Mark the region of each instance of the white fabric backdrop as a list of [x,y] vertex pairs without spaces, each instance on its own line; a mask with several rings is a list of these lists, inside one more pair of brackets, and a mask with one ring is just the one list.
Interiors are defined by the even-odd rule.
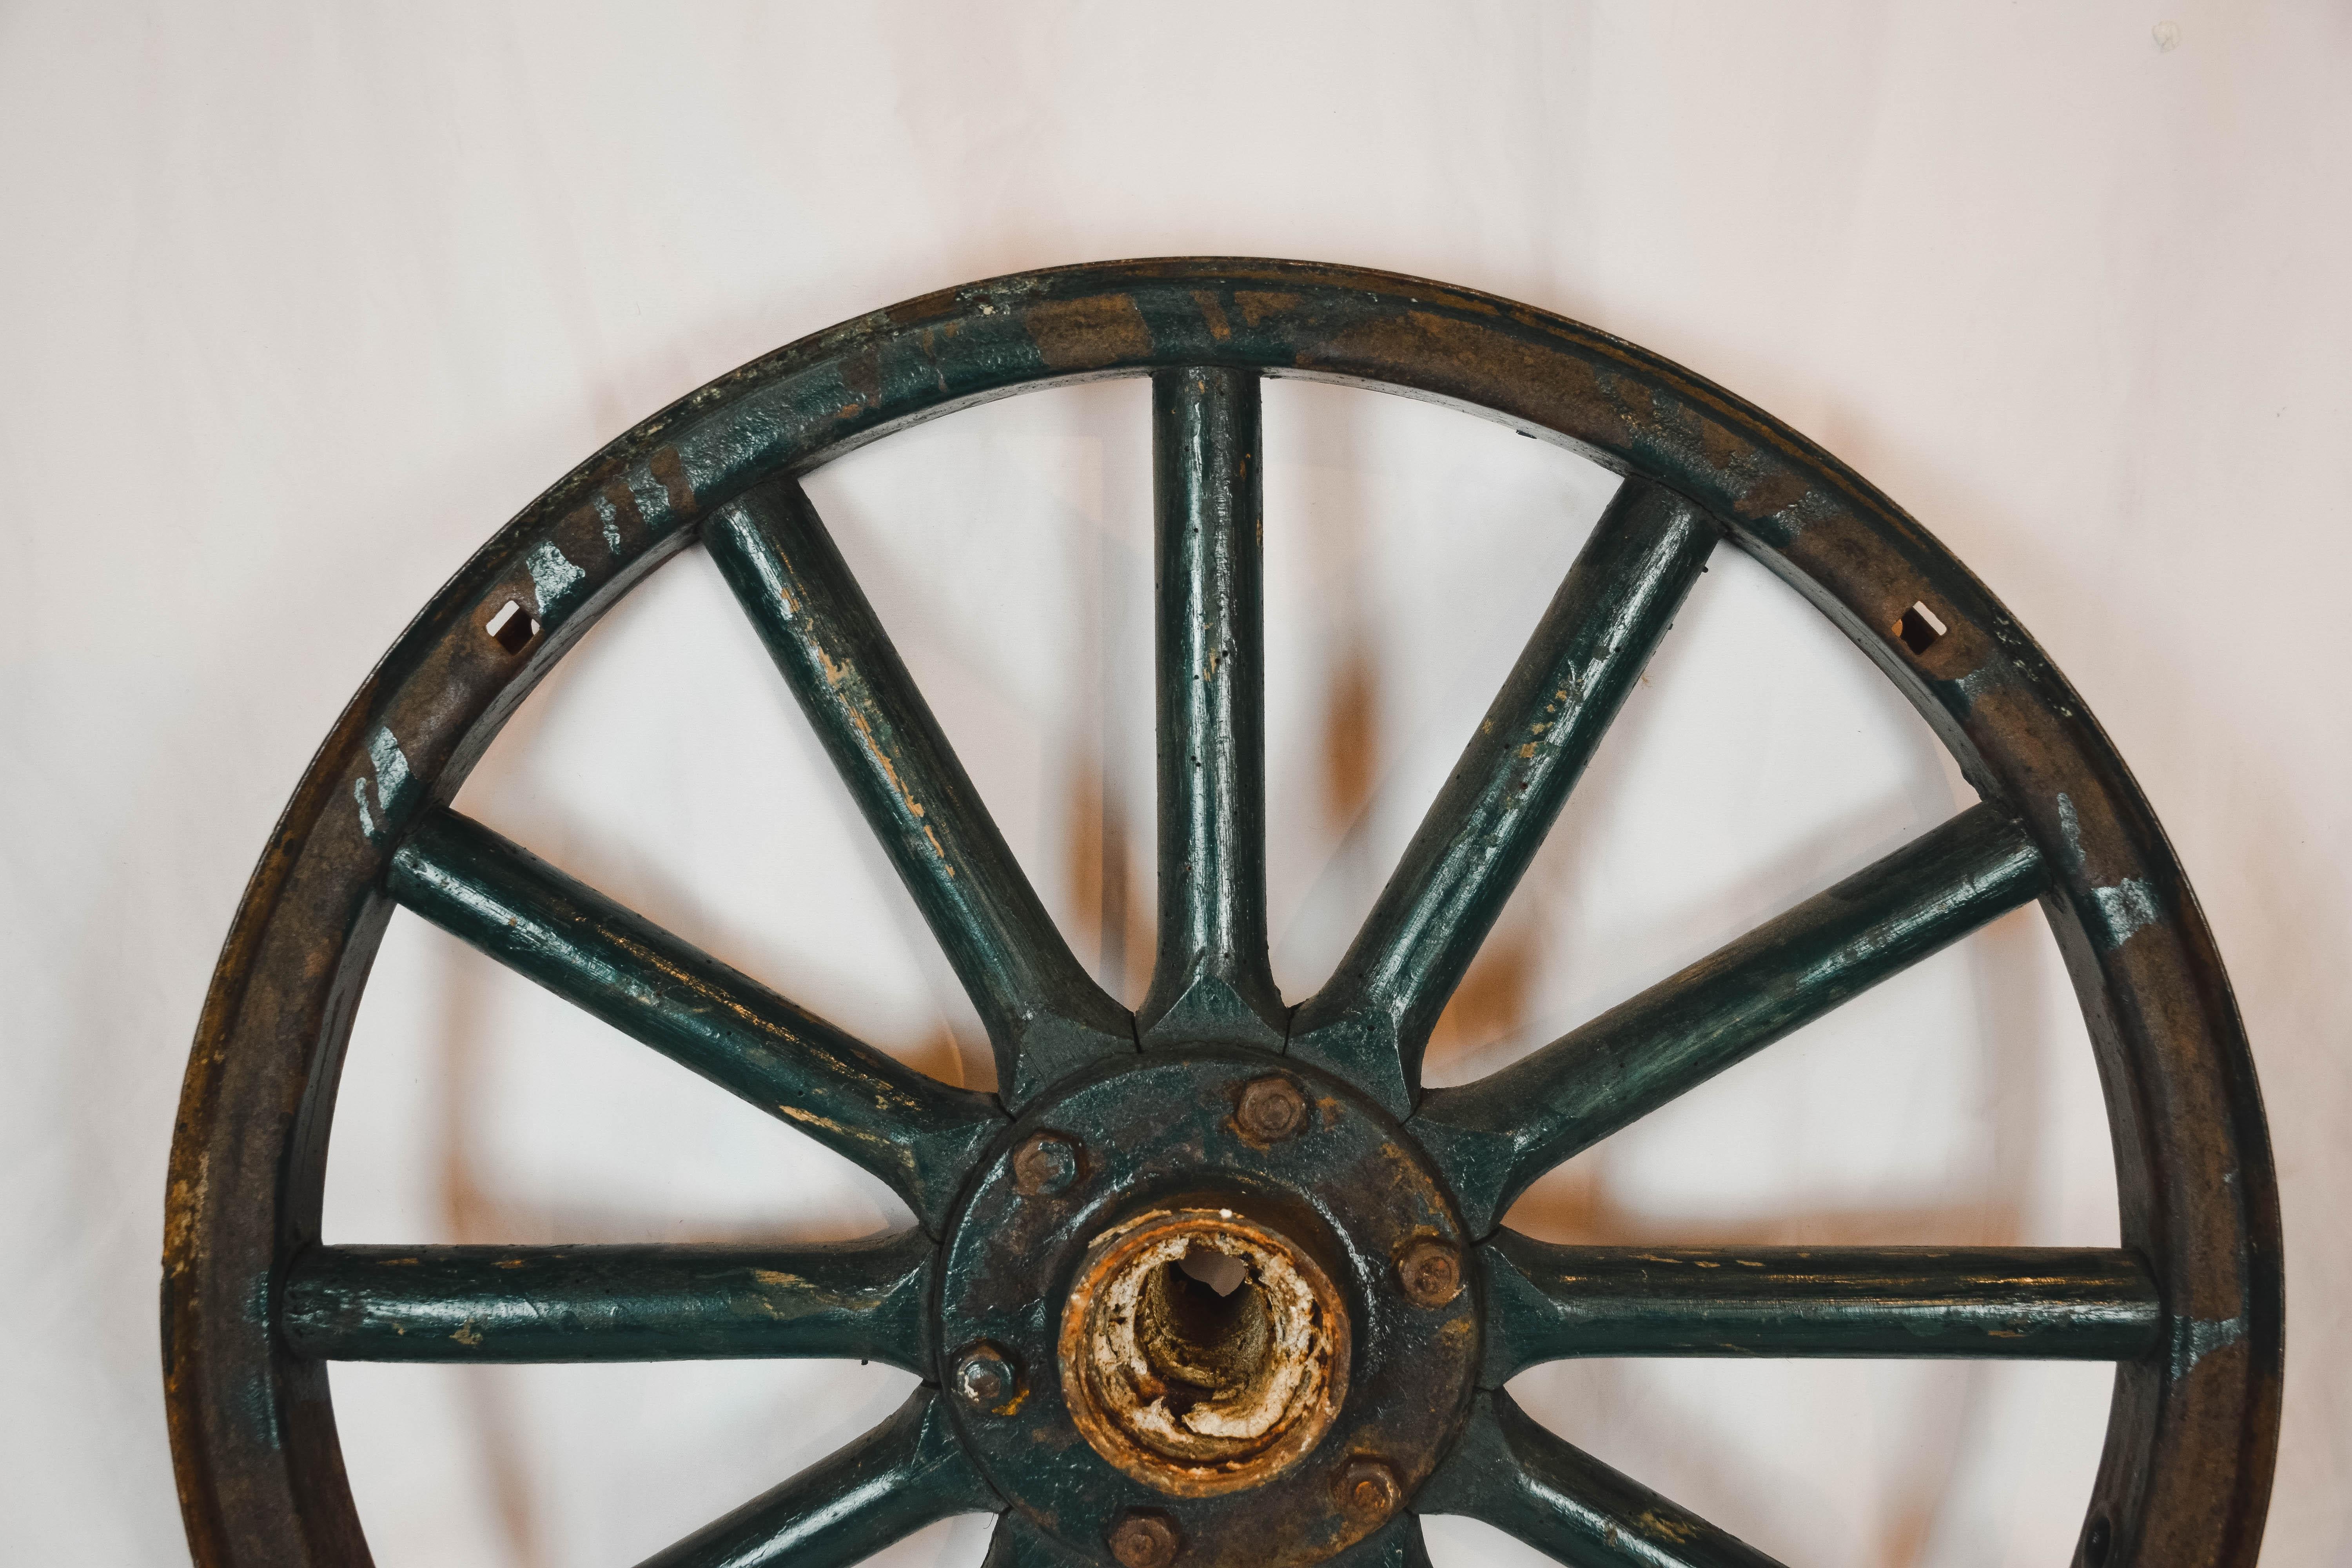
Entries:
[[[998,271],[1105,257],[1210,252],[1303,256],[1421,272],[1558,309],[1665,353],[1794,422],[1893,493],[1993,585],[2088,697],[2167,822],[2231,963],[2265,1083],[2287,1208],[2291,1360],[2271,1563],[2352,1563],[2352,1270],[2336,1216],[2352,1163],[2344,616],[2352,12],[2305,5],[927,5],[6,7],[0,23],[0,471],[6,472],[0,1069],[0,1558],[135,1565],[184,1556],[162,1426],[153,1309],[164,1159],[187,1037],[242,881],[313,745],[399,626],[484,536],[577,459],[671,397],[777,343],[898,298]],[[1148,395],[1131,383],[1016,399],[895,437],[816,475],[811,488],[1073,945],[1132,1000],[1150,951]],[[1609,490],[1597,471],[1500,429],[1403,402],[1286,383],[1267,393],[1273,922],[1277,975],[1294,999],[1319,983]],[[1969,797],[1916,718],[1825,623],[1728,550],[1699,587],[1440,1034],[1433,1072],[1460,1079],[1533,1047],[1943,817]],[[523,710],[460,804],[639,909],[933,1072],[985,1082],[976,1024],[706,562],[688,554],[626,602]],[[2110,1243],[2114,1187],[2085,1043],[2039,917],[2021,912],[1558,1173],[1513,1217],[1556,1238]],[[389,935],[356,1036],[329,1184],[331,1240],[855,1236],[895,1222],[879,1185],[403,916]],[[2106,1404],[2099,1368],[1685,1363],[1553,1367],[1515,1385],[1562,1433],[1793,1564],[2058,1563],[2078,1528]],[[384,1563],[626,1564],[834,1447],[896,1402],[904,1375],[850,1365],[338,1370],[334,1385],[361,1510]],[[965,1520],[895,1548],[895,1565],[977,1563],[985,1527]],[[1483,1526],[1434,1524],[1441,1563],[1533,1562]]]

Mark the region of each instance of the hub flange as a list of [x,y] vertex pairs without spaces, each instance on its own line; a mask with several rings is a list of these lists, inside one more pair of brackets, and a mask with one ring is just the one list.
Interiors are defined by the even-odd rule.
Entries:
[[[957,1406],[967,1447],[1007,1500],[1043,1529],[1095,1560],[1112,1559],[1111,1537],[1131,1514],[1164,1518],[1181,1541],[1181,1563],[1305,1568],[1371,1534],[1431,1471],[1468,1407],[1479,1356],[1479,1314],[1471,1289],[1433,1303],[1408,1289],[1406,1260],[1466,1246],[1451,1201],[1423,1156],[1391,1117],[1336,1079],[1265,1055],[1208,1047],[1180,1054],[1162,1050],[1081,1079],[1034,1103],[1004,1138],[958,1209],[946,1244],[937,1326],[943,1373],[974,1345],[995,1347],[1022,1371],[1016,1399]],[[1019,1153],[1045,1133],[1076,1154],[1076,1176],[1056,1191],[1023,1182]],[[1264,1136],[1269,1077],[1296,1090],[1304,1110],[1284,1137]],[[1372,1490],[1393,1500],[1386,1510],[1364,1506]],[[1354,1484],[1377,1468],[1387,1487]]]

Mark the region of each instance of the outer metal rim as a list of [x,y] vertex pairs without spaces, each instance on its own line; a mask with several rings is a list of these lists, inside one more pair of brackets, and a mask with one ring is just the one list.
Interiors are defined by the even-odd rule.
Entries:
[[[392,843],[420,807],[447,799],[535,681],[624,591],[691,540],[697,521],[766,475],[804,469],[910,423],[1039,385],[1191,364],[1223,364],[1393,390],[1493,417],[1676,490],[1717,516],[1738,542],[1840,625],[1927,718],[1976,787],[2022,819],[2054,871],[2045,907],[2070,966],[2098,1058],[2117,1160],[2124,1243],[2150,1258],[2174,1331],[2166,1357],[2122,1367],[2090,1518],[2103,1521],[2104,1563],[2251,1564],[2265,1512],[2277,1433],[2284,1319],[2275,1183],[2251,1057],[2217,950],[2170,847],[2119,756],[2044,655],[1958,560],[1875,489],[1787,426],[1664,360],[1574,322],[1493,297],[1393,275],[1312,263],[1205,258],[1104,264],[1015,276],[934,294],[809,337],[716,381],[615,441],[533,503],[480,550],[405,632],[334,726],[269,841],[226,942],[188,1065],[168,1187],[163,1310],[167,1405],[184,1515],[199,1563],[348,1564],[368,1561],[340,1459],[322,1366],[288,1356],[268,1328],[276,1265],[317,1235],[328,1127],[350,1022],[390,908],[378,885]],[[479,628],[508,598],[538,607],[549,632],[524,659],[509,659]],[[1916,600],[1951,630],[1916,658],[1887,629]],[[577,574],[532,572],[552,547]]]

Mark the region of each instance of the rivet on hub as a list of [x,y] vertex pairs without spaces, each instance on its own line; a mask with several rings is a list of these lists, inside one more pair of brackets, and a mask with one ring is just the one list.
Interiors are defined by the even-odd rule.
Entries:
[[1461,1261],[1455,1249],[1441,1240],[1424,1239],[1412,1245],[1398,1262],[1399,1280],[1407,1298],[1417,1305],[1429,1308],[1444,1307],[1454,1300],[1461,1289]]
[[1017,1191],[1027,1196],[1050,1196],[1065,1193],[1075,1184],[1081,1172],[1080,1149],[1073,1140],[1054,1132],[1039,1132],[1024,1141],[1012,1158]]
[[1360,1456],[1351,1458],[1341,1471],[1339,1489],[1340,1505],[1350,1519],[1361,1524],[1373,1525],[1387,1520],[1402,1500],[1402,1487],[1392,1468],[1378,1458]]
[[1108,1540],[1113,1556],[1123,1568],[1166,1568],[1174,1562],[1182,1542],[1174,1524],[1165,1514],[1151,1510],[1129,1510],[1111,1531]]
[[957,1361],[951,1380],[956,1392],[969,1405],[984,1410],[993,1410],[1004,1405],[1019,1390],[1019,1370],[1000,1346],[984,1342],[969,1348]]
[[1245,1136],[1256,1142],[1269,1143],[1286,1139],[1305,1128],[1309,1110],[1303,1094],[1290,1079],[1276,1075],[1255,1079],[1243,1089],[1236,1110],[1235,1122]]

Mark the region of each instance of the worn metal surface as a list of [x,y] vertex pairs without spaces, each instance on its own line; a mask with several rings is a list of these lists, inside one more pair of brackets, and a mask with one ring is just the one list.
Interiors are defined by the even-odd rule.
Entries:
[[1396,1115],[1409,1114],[1417,1100],[1422,1057],[1436,1021],[1718,540],[1717,527],[1683,498],[1645,483],[1628,482],[1601,517],[1328,985],[1298,1008],[1289,1050],[1363,1084]]
[[1570,1247],[1541,1243],[1505,1228],[1481,1247],[1487,1327],[1484,1386],[1498,1387],[1528,1365],[1573,1356],[1726,1355],[2060,1359],[2130,1362],[2154,1354],[2162,1345],[2163,1317],[2154,1281],[2137,1255],[2118,1249],[2027,1248],[1664,1248]]
[[1328,1274],[1281,1230],[1230,1207],[1202,1207],[1198,1197],[1188,1206],[1146,1209],[1103,1232],[1090,1247],[1063,1304],[1056,1344],[1065,1402],[1079,1432],[1102,1457],[1144,1484],[1177,1496],[1212,1496],[1254,1487],[1290,1468],[1318,1445],[1345,1399],[1350,1365],[1350,1314]]
[[394,900],[646,1045],[795,1126],[885,1180],[933,1230],[975,1155],[1005,1124],[994,1098],[946,1086],[865,1045],[681,940],[656,928],[487,828],[445,808],[428,814],[394,856],[385,884]]
[[[660,1563],[845,1563],[946,1512],[1003,1510],[992,1563],[1105,1563],[1122,1519],[1163,1517],[1179,1561],[1423,1564],[1414,1511],[1461,1510],[1580,1563],[1755,1564],[1768,1560],[1537,1427],[1492,1384],[1531,1358],[1576,1353],[2014,1353],[2116,1356],[2117,1394],[2079,1554],[2086,1568],[2252,1563],[2275,1442],[2282,1331],[2275,1188],[2250,1059],[2210,934],[2147,806],[2080,700],[1980,584],[1888,500],[1785,426],[1643,351],[1544,312],[1418,279],[1308,264],[1202,258],[1073,268],[970,285],[858,319],[724,376],[613,444],[500,531],[406,632],[329,735],[261,860],[224,952],[190,1060],[167,1196],[163,1327],[167,1405],[192,1551],[206,1565],[364,1563],[318,1353],[378,1355],[415,1337],[479,1354],[764,1353],[866,1343],[919,1364],[927,1383],[883,1428],[656,1558]],[[1164,940],[1144,1028],[1092,983],[1051,927],[793,477],[907,424],[1019,389],[1124,374],[1154,375]],[[1305,375],[1440,401],[1561,444],[1629,476],[1335,979],[1292,1017],[1264,977],[1257,376]],[[1423,1095],[1418,1063],[1427,1031],[1717,537],[1750,552],[1839,625],[1934,725],[1986,804],[1487,1082]],[[1495,1227],[1512,1194],[1546,1166],[2002,910],[2040,898],[2089,1022],[2115,1141],[2123,1247],[2095,1254],[1630,1254],[1548,1249]],[[927,1082],[445,808],[506,717],[607,605],[697,537],[709,546],[975,1000],[1009,1104]],[[352,1015],[394,899],[881,1173],[922,1225],[821,1286],[761,1281],[757,1259],[664,1249],[320,1249],[325,1137]],[[1326,1438],[1263,1484],[1214,1498],[1173,1497],[1105,1462],[1062,1409],[1058,1315],[1088,1249],[1139,1213],[1203,1201],[1276,1229],[1328,1274],[1348,1317],[1348,1386]],[[1294,1128],[1262,1086],[1286,1079],[1312,1114]],[[924,1276],[937,1288],[911,1331],[905,1303]]]
[[1497,1390],[1480,1394],[1461,1440],[1423,1495],[1424,1510],[1475,1517],[1578,1568],[1778,1568],[1771,1559],[1551,1434],[1522,1411],[1507,1393]]
[[934,1359],[927,1339],[933,1245],[918,1231],[878,1239],[779,1249],[673,1244],[508,1247],[479,1246],[320,1247],[304,1255],[288,1271],[278,1307],[281,1331],[299,1354],[332,1360],[467,1363],[824,1357],[871,1360],[927,1373]]
[[2026,836],[1995,806],[1979,805],[1551,1044],[1475,1083],[1426,1094],[1412,1129],[1441,1164],[1473,1230],[1484,1235],[1529,1183],[1570,1156],[1859,993],[2039,894],[2044,883],[2041,857]]
[[1227,368],[1190,367],[1153,376],[1158,804],[1158,950],[1150,984],[1137,1018],[1144,1045],[1188,1045],[1212,1039],[1281,1050],[1289,1017],[1270,972],[1266,938],[1264,773],[1261,398],[1258,376]]
[[844,1449],[646,1561],[641,1568],[800,1568],[806,1564],[854,1563],[937,1520],[965,1512],[992,1510],[996,1502],[950,1432],[937,1390],[919,1386],[893,1416]]
[[1045,1085],[1093,1060],[1135,1050],[1133,1020],[1078,964],[1021,869],[821,521],[795,481],[772,481],[719,510],[702,531],[708,551],[751,617],[981,1014],[993,1045],[1004,1101],[1016,1107]]
[[[1031,1374],[1017,1409],[956,1415],[977,1461],[1009,1505],[1073,1551],[1098,1550],[1125,1512],[1141,1508],[1168,1514],[1186,1540],[1185,1563],[1286,1566],[1321,1561],[1383,1522],[1349,1518],[1337,1493],[1340,1471],[1353,1456],[1379,1457],[1412,1488],[1430,1473],[1473,1393],[1479,1359],[1479,1313],[1468,1294],[1435,1310],[1409,1301],[1397,1279],[1396,1262],[1420,1240],[1465,1241],[1436,1175],[1393,1120],[1362,1094],[1308,1068],[1291,1073],[1311,1114],[1304,1130],[1268,1143],[1243,1131],[1238,1108],[1269,1058],[1244,1047],[1207,1046],[1099,1068],[1029,1107],[1005,1146],[1015,1149],[1033,1129],[1052,1129],[1086,1152],[1086,1176],[1061,1194],[1024,1194],[1009,1158],[989,1162],[952,1226],[942,1254],[939,1342],[948,1349],[982,1341],[1004,1346]],[[1336,1286],[1347,1364],[1331,1368],[1342,1403],[1313,1451],[1289,1455],[1244,1490],[1211,1489],[1131,1466],[1097,1449],[1074,1409],[1066,1350],[1090,1340],[1089,1293],[1078,1282],[1126,1227],[1183,1210],[1230,1211],[1241,1229],[1277,1236]]]

